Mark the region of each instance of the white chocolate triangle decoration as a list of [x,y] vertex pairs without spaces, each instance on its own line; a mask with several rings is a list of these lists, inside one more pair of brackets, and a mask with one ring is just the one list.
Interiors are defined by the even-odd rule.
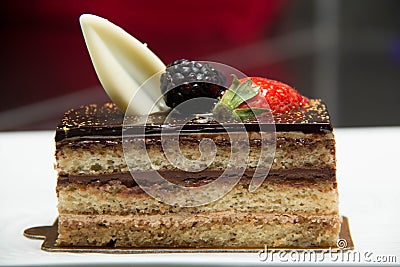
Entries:
[[[146,83],[145,88],[138,89],[147,79],[166,68],[163,62],[145,45],[119,27],[105,19],[94,15],[85,14],[80,16],[80,22],[86,44],[95,69],[99,79],[104,89],[115,104],[123,111],[131,115],[144,115],[151,111],[154,112],[165,110],[166,106],[163,100],[159,100],[161,96],[160,84],[158,79],[151,79],[152,85]],[[134,94],[138,94],[135,98],[136,103],[128,105]],[[153,105],[157,102],[156,106]]]

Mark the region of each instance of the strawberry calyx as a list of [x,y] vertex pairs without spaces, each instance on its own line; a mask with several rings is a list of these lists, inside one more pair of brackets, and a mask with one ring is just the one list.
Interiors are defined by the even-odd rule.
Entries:
[[248,106],[243,106],[248,100],[252,99],[258,95],[260,91],[260,86],[255,84],[249,79],[242,81],[240,81],[234,74],[232,84],[229,89],[225,91],[222,97],[219,102],[215,106],[213,112],[215,117],[219,120],[224,119],[239,119],[243,121],[247,120],[269,111],[268,105]]
[[257,77],[249,77],[238,80],[234,74],[232,84],[228,90],[226,90],[222,97],[213,110],[214,116],[218,119],[229,119],[233,118],[242,120],[247,120],[259,116],[266,112],[271,111],[273,115],[285,114],[293,110],[305,107],[309,104],[309,99],[299,94],[295,89],[288,85],[281,82],[265,78]]

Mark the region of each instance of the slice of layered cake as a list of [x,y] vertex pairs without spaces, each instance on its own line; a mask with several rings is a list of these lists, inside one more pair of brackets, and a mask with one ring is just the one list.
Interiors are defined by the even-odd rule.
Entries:
[[[328,112],[322,100],[308,100],[288,85],[263,78],[244,77],[239,81],[234,74],[239,72],[231,68],[218,69],[215,64],[180,59],[166,66],[146,46],[109,21],[92,15],[83,15],[80,20],[88,49],[100,81],[114,103],[87,106],[67,111],[56,130],[56,168],[58,172],[57,188],[59,217],[57,246],[96,246],[142,248],[238,248],[289,247],[306,248],[335,246],[341,225],[341,219],[338,212],[338,196],[335,172],[335,142]],[[211,105],[191,104],[192,100],[206,97],[215,100]],[[192,114],[194,119],[168,119],[174,110],[179,114]],[[233,78],[228,89],[226,84],[231,74]],[[198,198],[198,190],[207,201]]]
[[[67,112],[57,128],[55,139],[58,176],[57,188],[59,217],[58,244],[64,246],[101,246],[150,248],[154,247],[175,248],[195,247],[200,248],[260,248],[266,245],[270,247],[331,247],[336,245],[341,223],[338,211],[338,196],[335,172],[335,142],[332,128],[325,104],[319,100],[310,99],[305,106],[274,113],[276,146],[272,165],[264,182],[252,193],[248,188],[255,170],[261,164],[259,160],[260,145],[264,140],[256,123],[251,121],[244,122],[249,139],[250,151],[243,176],[237,184],[227,194],[215,201],[199,206],[183,206],[166,204],[145,193],[131,175],[130,169],[133,165],[138,172],[156,171],[173,183],[191,187],[204,185],[220,176],[224,169],[231,149],[228,136],[211,120],[195,120],[189,124],[188,130],[179,139],[180,153],[191,159],[198,157],[198,146],[201,139],[207,137],[215,143],[217,152],[213,162],[200,172],[188,172],[178,169],[169,163],[160,141],[160,130],[163,125],[159,113],[149,115],[151,122],[145,125],[146,134],[144,138],[147,153],[152,159],[152,165],[144,163],[142,150],[131,151],[129,159],[125,159],[122,136],[124,115],[114,104],[91,105]],[[285,108],[281,98],[279,108]]]

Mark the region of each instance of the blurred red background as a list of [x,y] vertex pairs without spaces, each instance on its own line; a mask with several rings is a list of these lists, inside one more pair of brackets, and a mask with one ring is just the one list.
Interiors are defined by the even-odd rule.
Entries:
[[[3,61],[1,75],[3,93],[10,93],[11,99],[1,102],[0,111],[28,104],[33,102],[92,87],[99,84],[88,54],[82,35],[78,19],[81,14],[88,13],[99,15],[120,26],[150,47],[165,63],[181,58],[210,60],[219,52],[248,44],[262,38],[270,32],[276,18],[283,7],[284,1],[269,1],[257,0],[241,1],[223,0],[181,1],[177,0],[161,1],[130,1],[122,0],[108,1],[104,0],[90,1],[63,1],[38,0],[34,1],[10,1],[3,4],[1,20],[3,40],[1,55]],[[263,73],[263,65],[250,70],[244,65],[234,66],[244,72],[251,71],[255,74]],[[238,58],[227,58],[225,63],[240,62],[243,55],[237,55]]]
[[108,97],[101,87],[94,70],[79,26],[79,16],[84,13],[91,13],[108,19],[147,44],[166,64],[180,58],[215,61],[230,65],[250,76],[260,76],[283,81],[295,87],[300,93],[311,98],[322,98],[327,103],[334,126],[400,125],[400,118],[396,109],[400,95],[398,88],[400,81],[400,23],[398,14],[400,0],[348,0],[206,0],[198,1],[176,0],[130,0],[62,1],[40,0],[4,0],[0,10],[0,32],[2,39],[0,43],[1,69],[0,130],[53,129],[65,111],[83,104],[108,101]]

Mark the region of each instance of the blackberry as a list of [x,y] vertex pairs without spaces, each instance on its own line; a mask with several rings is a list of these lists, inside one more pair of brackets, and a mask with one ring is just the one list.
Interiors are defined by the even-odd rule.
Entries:
[[[174,108],[187,100],[199,97],[205,97],[217,99],[222,96],[222,94],[225,90],[226,80],[225,76],[219,71],[209,64],[201,62],[182,59],[173,62],[168,65],[166,72],[162,74],[160,81],[161,81],[161,89],[167,106]],[[207,106],[207,105],[196,111],[197,112],[201,111],[206,112],[212,110],[212,106]]]

